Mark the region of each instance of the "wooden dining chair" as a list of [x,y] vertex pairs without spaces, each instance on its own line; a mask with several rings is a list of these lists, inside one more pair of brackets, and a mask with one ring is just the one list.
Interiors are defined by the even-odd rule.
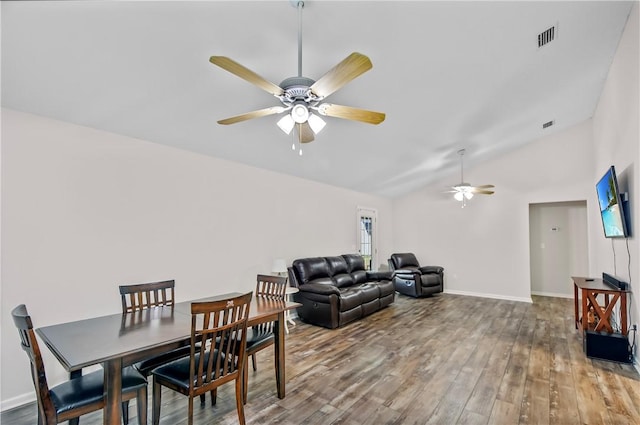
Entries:
[[162,306],[170,306],[174,305],[175,289],[175,280],[168,280],[159,282],[124,285],[120,285],[119,290],[121,295],[122,309],[122,313],[134,312],[153,307]]
[[[31,319],[23,303],[12,310],[11,315],[20,335],[22,349],[27,353],[30,362],[32,378],[36,393],[38,412],[38,425],[52,425],[67,421],[76,421],[81,415],[103,409],[105,405],[103,380],[105,373],[101,370],[74,378],[53,387],[49,388],[46,377],[45,369]],[[137,399],[138,421],[140,425],[147,425],[147,379],[135,369],[130,366],[122,370],[122,396],[123,400]],[[81,340],[77,343],[86,343]]]
[[[125,314],[130,313],[134,314],[143,312],[146,309],[157,307],[173,307],[175,302],[175,280],[137,284],[120,285],[119,290],[121,297],[123,319]],[[133,365],[136,369],[146,377],[148,377],[153,369],[177,359],[189,356],[191,348],[187,345],[171,351],[147,358],[138,362]],[[123,401],[122,405],[123,415],[128,421],[128,401]]]
[[[246,358],[251,357],[253,370],[257,371],[256,357],[256,353],[274,344],[275,340],[274,327],[275,329],[275,322],[269,322],[250,327],[247,337],[247,341]],[[258,274],[255,292],[256,299],[268,299],[285,301],[287,284],[287,278],[279,276],[265,275]],[[243,402],[246,403],[247,397],[248,375],[248,366],[244,368]]]
[[162,385],[188,397],[188,424],[193,425],[193,398],[210,392],[215,405],[217,388],[224,383],[235,381],[236,405],[240,425],[245,425],[243,394],[243,369],[245,362],[247,323],[252,293],[248,293],[237,297],[209,302],[192,302],[191,307],[192,320],[191,331],[190,356],[172,362],[152,370],[153,381],[152,424],[159,425]]
[[[158,282],[124,285],[119,286],[121,298],[123,314],[140,312],[146,309],[157,307],[170,307],[174,306],[175,289],[175,280],[167,280]],[[179,358],[188,356],[190,353],[190,347],[186,345],[175,350],[145,359],[139,362],[134,365],[144,376],[148,376],[154,368]]]

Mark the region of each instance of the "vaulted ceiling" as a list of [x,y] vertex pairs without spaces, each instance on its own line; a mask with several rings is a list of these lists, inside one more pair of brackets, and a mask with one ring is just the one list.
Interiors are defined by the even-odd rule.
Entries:
[[[228,126],[217,125],[216,120],[280,104],[276,98],[209,62],[210,55],[227,56],[276,84],[297,74],[298,11],[293,1],[101,1],[1,2],[2,35],[2,106],[321,182],[381,196],[396,197],[442,178],[450,178],[453,185],[459,181],[459,149],[466,148],[465,165],[471,166],[591,118],[633,2],[625,1],[484,2],[480,1],[305,1],[302,16],[302,74],[315,80],[355,50],[371,58],[373,68],[327,98],[333,103],[386,112],[386,120],[378,126],[326,117],[327,125],[312,143],[303,145],[303,156],[292,150],[292,138],[276,127],[277,116],[264,117]],[[555,26],[554,40],[539,48],[537,35]],[[542,128],[550,120],[554,126]]]

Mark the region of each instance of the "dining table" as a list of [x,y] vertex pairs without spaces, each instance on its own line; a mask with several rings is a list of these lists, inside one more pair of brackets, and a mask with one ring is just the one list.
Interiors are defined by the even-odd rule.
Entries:
[[[103,424],[110,425],[120,424],[122,395],[121,391],[122,369],[139,361],[190,344],[191,332],[191,303],[221,300],[241,295],[236,292],[176,303],[171,306],[160,306],[129,313],[120,313],[37,328],[36,332],[60,363],[72,375],[82,373],[82,369],[94,365],[102,365],[104,372],[105,405],[103,416]],[[281,399],[285,397],[285,312],[301,305],[295,302],[252,297],[247,325],[252,326],[273,321],[277,323],[274,329],[275,339],[274,348],[277,396]]]

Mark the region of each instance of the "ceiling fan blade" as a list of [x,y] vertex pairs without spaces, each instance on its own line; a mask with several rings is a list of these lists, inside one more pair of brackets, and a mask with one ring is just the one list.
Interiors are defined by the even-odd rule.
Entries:
[[493,188],[496,186],[489,184],[485,185],[481,185],[477,186],[473,186],[478,189],[486,189]]
[[314,139],[314,133],[310,126],[308,122],[304,122],[304,123],[295,125],[297,126],[299,141],[301,143],[308,143],[313,141]]
[[224,119],[218,121],[217,120],[218,124],[227,125],[236,123],[244,121],[255,118],[276,114],[283,112],[288,108],[280,106],[276,106],[250,112],[236,116]]
[[333,93],[360,75],[372,68],[372,63],[368,57],[358,52],[354,52],[326,73],[310,87],[311,91],[319,97],[324,98]]
[[339,105],[325,103],[320,105],[318,108],[318,112],[323,115],[328,116],[363,122],[371,124],[378,124],[384,121],[386,117],[384,113],[365,110],[357,108]]
[[210,56],[210,62],[255,85],[265,91],[275,96],[279,96],[283,94],[283,89],[274,83],[268,81],[249,69],[227,57],[221,56]]
[[475,194],[484,194],[489,195],[494,194],[494,191],[482,190],[475,190],[471,192]]

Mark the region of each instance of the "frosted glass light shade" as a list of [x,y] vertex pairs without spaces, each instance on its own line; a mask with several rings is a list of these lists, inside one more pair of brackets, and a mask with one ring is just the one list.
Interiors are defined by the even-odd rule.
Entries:
[[295,124],[295,123],[293,119],[290,114],[285,114],[277,123],[278,127],[284,132],[287,134],[290,134]]
[[293,120],[294,121],[299,124],[301,124],[307,121],[309,117],[309,112],[307,108],[304,104],[299,103],[295,105],[294,105],[291,111],[291,116]]
[[326,123],[323,119],[316,115],[310,113],[308,118],[308,122],[312,130],[313,130],[315,134],[317,134],[325,127]]

